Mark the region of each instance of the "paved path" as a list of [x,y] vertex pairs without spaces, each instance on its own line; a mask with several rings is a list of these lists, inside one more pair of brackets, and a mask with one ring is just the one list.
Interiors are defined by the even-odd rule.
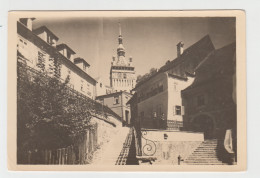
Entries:
[[122,148],[120,153],[115,164],[118,165],[126,165],[127,163],[128,158],[129,154],[132,141],[133,133],[133,129],[130,129],[128,134],[126,138],[124,143],[123,148]]
[[126,127],[122,127],[114,137],[114,138],[110,139],[112,140],[105,145],[104,145],[102,149],[98,150],[98,154],[97,152],[95,157],[94,155],[94,159],[92,163],[92,164],[97,165],[115,165],[122,150],[123,147],[124,149],[124,144],[126,139],[128,136],[130,129],[131,128]]

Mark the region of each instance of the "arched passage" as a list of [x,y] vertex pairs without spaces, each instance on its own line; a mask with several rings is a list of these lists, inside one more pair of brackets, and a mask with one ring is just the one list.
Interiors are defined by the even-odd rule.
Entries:
[[212,118],[210,116],[206,115],[199,115],[195,117],[192,121],[192,127],[194,131],[198,132],[202,132],[204,133],[204,137],[205,139],[209,139],[214,138],[214,122]]

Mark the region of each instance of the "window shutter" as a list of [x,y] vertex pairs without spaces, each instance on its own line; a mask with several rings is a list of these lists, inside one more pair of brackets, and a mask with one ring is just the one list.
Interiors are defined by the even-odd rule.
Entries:
[[173,115],[176,115],[176,106],[173,106]]
[[181,115],[185,115],[185,107],[183,106],[181,106]]

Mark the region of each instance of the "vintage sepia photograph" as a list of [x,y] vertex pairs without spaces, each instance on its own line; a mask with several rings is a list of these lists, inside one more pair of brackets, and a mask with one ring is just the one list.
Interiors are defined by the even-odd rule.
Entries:
[[[66,165],[92,167],[111,166],[115,169],[121,165],[143,167],[166,166],[176,167],[189,168],[195,166],[225,167],[229,171],[233,167],[246,164],[245,156],[239,156],[243,151],[246,155],[246,140],[237,134],[246,134],[246,125],[237,125],[245,121],[244,114],[238,114],[238,104],[246,105],[237,98],[244,94],[237,85],[238,81],[238,69],[243,77],[243,71],[238,66],[245,62],[244,54],[239,56],[238,46],[244,45],[238,35],[238,15],[232,12],[215,15],[197,15],[181,14],[170,12],[164,13],[156,12],[148,13],[90,12],[73,13],[69,12],[41,12],[13,12],[9,14],[9,23],[12,23],[12,49],[8,49],[17,57],[11,59],[15,77],[15,115],[11,123],[13,130],[12,139],[15,164],[19,166],[39,166],[43,165],[56,166]],[[240,112],[246,112],[244,107]]]

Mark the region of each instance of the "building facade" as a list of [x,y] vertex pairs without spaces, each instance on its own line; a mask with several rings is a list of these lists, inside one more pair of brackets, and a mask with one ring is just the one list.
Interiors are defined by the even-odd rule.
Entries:
[[117,49],[117,57],[112,57],[111,67],[110,72],[110,85],[115,91],[116,92],[122,91],[131,92],[131,90],[135,87],[136,83],[136,80],[135,69],[133,65],[133,60],[131,56],[128,60],[127,60],[125,56],[125,49],[123,45],[123,36],[122,38],[120,23],[119,25],[119,35],[118,39],[119,45]]
[[112,87],[105,85],[102,79],[103,78],[98,77],[100,78],[96,78],[97,83],[96,88],[96,92],[97,96],[99,96],[113,93],[114,91],[114,89]]
[[185,50],[182,49],[184,45],[182,42],[177,45],[177,58],[172,61],[168,61],[165,65],[160,68],[159,71],[154,74],[150,77],[145,80],[138,83],[134,89],[137,94],[137,98],[138,118],[142,128],[146,128],[167,129],[179,130],[183,125],[183,116],[185,113],[185,108],[182,102],[181,91],[191,85],[194,80],[194,71],[200,62],[214,50],[214,47],[209,37],[210,36],[206,36]]
[[233,83],[233,78],[235,74],[235,68],[234,70],[236,54],[235,56],[236,49],[235,42],[220,49],[216,50],[201,63],[196,70],[196,77],[194,82],[191,86],[184,90],[182,92],[183,103],[186,109],[184,117],[184,129],[191,131],[204,132],[205,138],[217,138],[223,141],[226,130],[231,129],[236,129],[236,106],[234,98],[234,94],[235,86]]
[[82,58],[74,58],[75,53],[69,46],[65,44],[61,44],[57,45],[59,38],[45,26],[42,26],[36,29],[32,29],[32,21],[36,19],[33,18],[21,18],[17,23],[17,51],[19,55],[19,59],[24,62],[27,66],[42,72],[47,72],[49,76],[54,76],[54,73],[58,74],[60,80],[64,81],[69,78],[69,86],[84,95],[94,100],[96,96],[96,80],[92,78],[89,74],[87,69],[90,65]]
[[130,125],[131,121],[130,122],[131,117],[131,113],[130,106],[127,102],[129,101],[132,96],[133,95],[129,93],[124,91],[119,91],[121,92],[117,92],[109,94],[98,96],[96,98],[97,101],[108,107],[122,118],[122,123],[126,125]]

